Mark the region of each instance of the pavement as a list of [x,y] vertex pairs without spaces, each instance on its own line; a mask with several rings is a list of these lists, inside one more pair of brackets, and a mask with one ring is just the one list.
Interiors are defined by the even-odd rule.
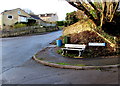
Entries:
[[[41,65],[43,64],[39,64],[31,58],[35,53],[39,51],[48,46],[49,47],[53,47],[48,45],[59,36],[62,34],[62,31],[55,31],[57,32],[53,32],[46,34],[42,35],[30,36],[14,37],[10,38],[2,38],[0,42],[0,51],[1,59],[3,60],[0,60],[2,64],[0,64],[1,69],[3,69],[0,72],[1,72],[0,77],[0,85],[1,83],[6,85],[7,84],[12,85],[14,84],[20,86],[19,84],[25,84],[25,86],[30,85],[30,86],[34,84],[57,84],[118,84],[120,80],[118,80],[119,69],[117,68],[113,68],[105,70],[98,70],[100,69],[94,70],[82,70],[64,69],[57,68]],[[55,54],[50,54],[53,55]],[[59,55],[58,53],[57,55]]]
[[39,51],[35,56],[34,54],[33,59],[42,64],[54,67],[64,68],[75,69],[89,69],[102,68],[106,68],[119,67],[119,56],[109,56],[105,57],[91,58],[73,58],[65,57],[59,54],[57,54],[57,50],[61,49],[55,45],[51,45],[41,51]]

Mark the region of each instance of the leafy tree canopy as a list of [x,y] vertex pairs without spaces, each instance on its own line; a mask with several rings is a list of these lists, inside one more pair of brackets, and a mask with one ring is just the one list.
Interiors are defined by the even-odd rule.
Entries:
[[66,19],[65,17],[67,25],[70,25],[75,23],[79,21],[79,19],[76,15],[76,11],[69,13],[66,14]]

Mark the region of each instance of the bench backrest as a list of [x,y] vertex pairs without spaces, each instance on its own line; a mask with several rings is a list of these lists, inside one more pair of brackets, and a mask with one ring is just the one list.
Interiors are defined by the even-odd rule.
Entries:
[[106,43],[88,43],[88,46],[106,46]]
[[68,48],[79,48],[82,49],[80,48],[85,49],[86,45],[73,44],[65,44],[65,47]]

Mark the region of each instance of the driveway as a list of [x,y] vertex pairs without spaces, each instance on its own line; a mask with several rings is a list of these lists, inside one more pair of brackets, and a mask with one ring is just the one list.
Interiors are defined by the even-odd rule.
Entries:
[[116,68],[117,69],[102,70],[102,71],[98,69],[94,70],[80,70],[62,69],[49,67],[39,64],[30,58],[34,55],[34,54],[40,50],[41,50],[49,45],[49,43],[56,39],[57,38],[62,35],[62,31],[55,31],[57,32],[52,32],[48,34],[33,36],[16,37],[10,38],[3,38],[0,46],[2,49],[0,53],[1,53],[0,55],[2,55],[2,72],[0,75],[2,78],[0,81],[4,84],[117,84],[118,82],[118,69]]

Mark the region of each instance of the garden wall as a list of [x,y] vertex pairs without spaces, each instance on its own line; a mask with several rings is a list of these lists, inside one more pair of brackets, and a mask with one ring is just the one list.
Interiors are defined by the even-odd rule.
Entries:
[[0,37],[10,37],[19,36],[26,35],[30,34],[37,33],[49,32],[59,30],[59,28],[55,27],[48,27],[34,26],[28,26],[30,27],[26,27],[14,29],[4,29],[0,31]]

